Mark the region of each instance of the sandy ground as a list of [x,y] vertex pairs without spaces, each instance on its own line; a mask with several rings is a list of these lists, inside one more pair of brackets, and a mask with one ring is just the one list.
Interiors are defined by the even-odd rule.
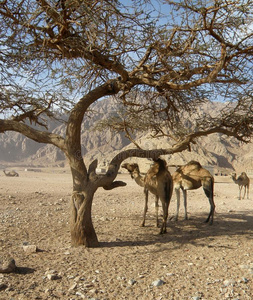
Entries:
[[[70,244],[69,222],[69,203],[72,187],[70,174],[51,169],[40,173],[19,171],[21,177],[11,178],[0,174],[0,258],[9,253],[14,259],[18,268],[16,273],[0,274],[0,299],[115,299],[197,299],[253,299],[253,192],[251,187],[249,200],[238,200],[238,188],[229,177],[215,177],[215,197],[216,211],[213,226],[203,223],[209,213],[209,204],[202,189],[188,192],[188,210],[190,221],[183,220],[183,209],[181,205],[179,222],[168,220],[168,234],[159,235],[159,229],[155,227],[155,212],[153,195],[150,199],[146,227],[140,227],[142,216],[144,200],[143,190],[126,174],[119,174],[119,179],[127,182],[127,186],[110,191],[98,190],[93,203],[93,222],[102,247],[93,249],[87,249],[83,247],[72,248]],[[28,254],[23,249],[23,244],[36,245],[39,251]],[[173,217],[176,207],[174,192],[168,214]],[[49,277],[54,273],[55,277]]]

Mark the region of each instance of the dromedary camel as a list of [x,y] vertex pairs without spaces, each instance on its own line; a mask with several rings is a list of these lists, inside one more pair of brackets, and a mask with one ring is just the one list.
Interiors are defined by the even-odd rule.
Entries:
[[154,165],[150,168],[145,176],[141,176],[138,164],[134,163],[132,164],[126,163],[121,166],[128,170],[132,177],[136,182],[140,186],[144,187],[145,199],[145,204],[144,209],[143,220],[140,226],[145,226],[145,221],[146,213],[148,209],[148,195],[149,191],[154,194],[156,198],[155,202],[156,212],[156,220],[157,226],[159,226],[158,213],[158,204],[159,198],[162,202],[163,216],[163,220],[160,232],[161,234],[166,233],[166,226],[168,215],[168,211],[169,205],[173,190],[173,183],[172,178],[170,173],[167,169],[166,162],[159,158],[156,160],[154,160]]
[[15,171],[13,170],[9,172],[7,172],[4,170],[3,169],[4,174],[9,177],[19,177],[19,174]]
[[199,162],[195,161],[191,161],[185,165],[178,168],[172,176],[175,190],[177,199],[177,210],[176,214],[175,219],[178,220],[179,209],[180,205],[180,189],[182,190],[184,199],[185,219],[188,219],[187,212],[187,190],[191,190],[200,188],[202,186],[205,193],[209,200],[210,206],[210,212],[205,222],[209,222],[210,219],[210,224],[213,224],[213,219],[215,208],[214,200],[213,199],[214,195],[213,191],[214,185],[214,179],[210,172],[202,167]]
[[250,180],[245,172],[242,172],[241,175],[236,178],[236,173],[233,173],[231,176],[232,180],[237,184],[238,184],[239,188],[239,200],[241,200],[241,193],[243,186],[244,188],[244,193],[243,200],[245,197],[246,191],[247,189],[247,199],[249,199],[249,190]]

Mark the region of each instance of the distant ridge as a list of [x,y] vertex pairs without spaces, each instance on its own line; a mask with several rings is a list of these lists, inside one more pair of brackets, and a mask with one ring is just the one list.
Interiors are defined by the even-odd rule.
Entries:
[[[199,139],[196,145],[192,145],[192,152],[185,151],[171,156],[166,156],[168,163],[177,165],[186,163],[192,159],[197,160],[203,165],[211,165],[226,168],[234,169],[238,172],[243,171],[247,168],[253,169],[253,143],[242,145],[234,138],[223,136],[219,134],[213,134],[213,135]],[[115,108],[115,104],[112,98],[105,101],[100,101],[94,104],[92,108],[93,113],[84,119],[81,137],[83,153],[86,163],[97,158],[101,167],[105,166],[113,156],[123,149],[135,148],[125,136],[124,133],[120,134],[112,134],[109,129],[105,129],[102,133],[94,130],[94,124],[102,118],[108,118]],[[65,157],[63,153],[53,145],[40,144],[33,141],[18,133],[12,132],[7,132],[0,135],[0,167],[7,165],[47,166],[57,166],[61,167],[66,164]],[[149,149],[154,148],[168,147],[169,144],[167,138],[162,138],[155,140],[147,139],[148,134],[141,133],[137,138],[139,143],[144,147]],[[65,125],[58,122],[49,121],[49,126],[50,130],[63,136],[65,135]],[[148,165],[148,161],[142,158],[143,166]]]

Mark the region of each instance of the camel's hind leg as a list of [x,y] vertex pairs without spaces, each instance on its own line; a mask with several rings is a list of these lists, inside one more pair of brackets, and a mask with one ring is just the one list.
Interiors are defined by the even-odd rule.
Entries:
[[211,190],[207,189],[208,188],[203,187],[205,193],[208,198],[210,205],[210,211],[208,216],[205,222],[208,223],[210,219],[210,223],[208,224],[212,225],[213,223],[213,219],[215,210],[215,206],[213,198],[213,188],[212,186]]
[[167,202],[162,202],[163,214],[163,219],[161,228],[160,233],[161,234],[163,234],[167,232],[167,227],[166,229],[168,215],[168,211],[169,203]]
[[176,196],[177,200],[177,209],[175,217],[175,220],[178,221],[179,210],[180,206],[180,189],[175,189]]

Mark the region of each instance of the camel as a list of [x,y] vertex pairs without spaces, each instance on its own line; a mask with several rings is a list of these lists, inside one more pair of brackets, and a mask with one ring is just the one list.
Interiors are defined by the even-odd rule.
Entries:
[[244,193],[243,200],[245,197],[246,191],[247,189],[247,199],[249,199],[249,190],[250,180],[245,172],[242,172],[241,175],[236,178],[236,173],[232,173],[231,176],[232,180],[237,184],[238,184],[239,188],[239,198],[237,199],[241,200],[241,193],[243,186],[244,188]]
[[177,210],[176,214],[175,219],[178,220],[179,209],[180,205],[180,189],[182,190],[184,199],[185,219],[186,220],[188,219],[187,212],[187,190],[192,190],[200,188],[202,186],[205,193],[209,200],[210,206],[210,212],[205,222],[208,223],[210,219],[210,226],[213,222],[213,218],[215,209],[214,199],[213,201],[214,194],[213,190],[214,186],[214,179],[210,172],[202,167],[199,162],[195,161],[191,161],[185,165],[178,168],[172,176],[175,190],[177,199]]
[[4,169],[3,171],[5,175],[5,176],[12,177],[19,177],[19,174],[13,170],[9,172],[6,172]]
[[167,169],[166,162],[159,158],[154,161],[154,165],[150,168],[145,176],[141,176],[138,164],[134,163],[132,164],[126,163],[121,166],[128,170],[131,176],[139,186],[144,187],[145,201],[143,219],[141,226],[145,226],[145,221],[146,215],[148,208],[148,196],[149,192],[155,195],[156,219],[156,223],[157,227],[159,226],[158,213],[158,204],[159,198],[162,203],[163,215],[163,219],[160,234],[167,233],[166,225],[168,216],[168,211],[169,205],[173,190],[173,183],[172,178],[170,173]]

